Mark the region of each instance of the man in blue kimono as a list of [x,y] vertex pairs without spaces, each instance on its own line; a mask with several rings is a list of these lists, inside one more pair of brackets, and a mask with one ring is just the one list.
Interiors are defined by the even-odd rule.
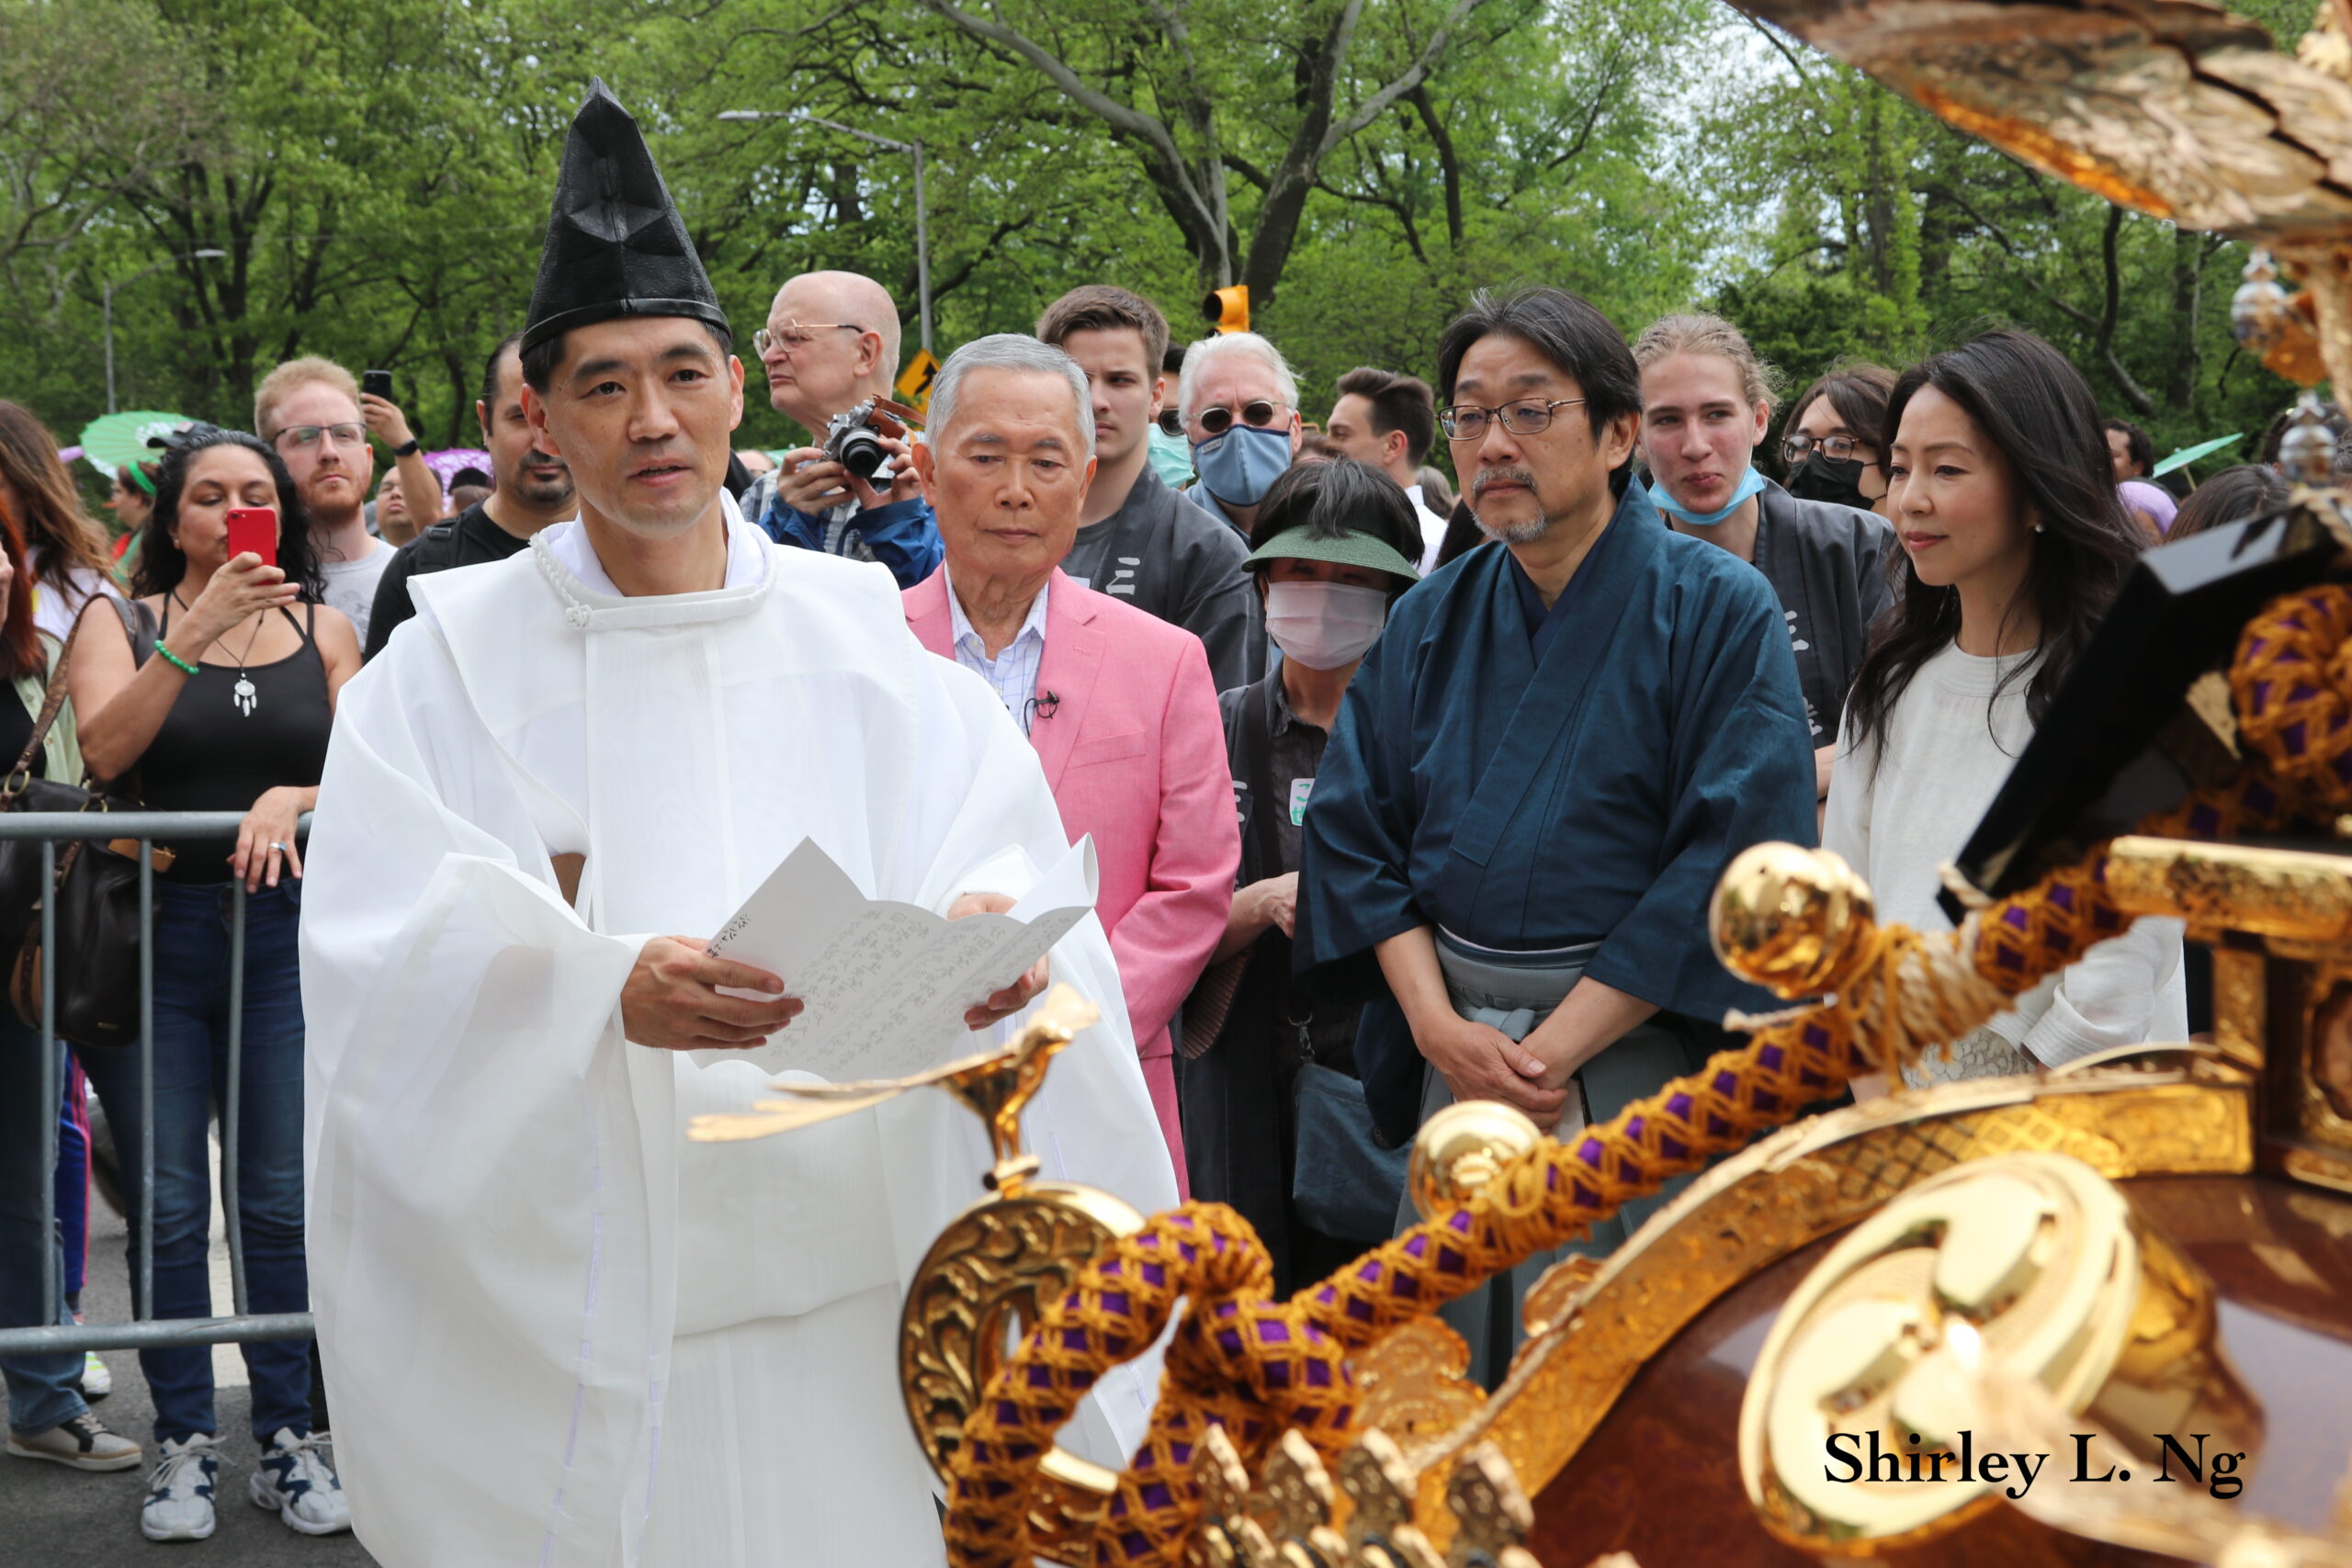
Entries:
[[[1815,840],[1812,742],[1781,609],[1767,580],[1736,557],[1668,529],[1632,476],[1641,382],[1625,338],[1587,301],[1555,288],[1479,298],[1446,332],[1440,351],[1441,423],[1481,530],[1495,541],[1444,567],[1403,597],[1350,687],[1305,819],[1295,960],[1303,975],[1367,995],[1354,1055],[1381,1140],[1402,1143],[1430,1113],[1459,1098],[1506,1100],[1566,1139],[1686,1071],[1685,1040],[1734,1008],[1768,1008],[1771,998],[1734,980],[1712,954],[1704,914],[1722,867],[1760,840]],[[1517,1337],[1517,1300],[1546,1258],[1449,1315],[1472,1341],[1491,1386]],[[1582,1249],[1605,1255],[1653,1210],[1654,1201],[1600,1226]]]

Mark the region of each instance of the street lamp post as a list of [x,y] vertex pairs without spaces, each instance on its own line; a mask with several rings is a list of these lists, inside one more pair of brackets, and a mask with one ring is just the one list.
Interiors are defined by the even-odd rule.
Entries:
[[208,248],[175,256],[151,265],[121,280],[106,284],[101,291],[104,321],[104,348],[107,413],[117,412],[117,404],[112,301],[116,291],[182,260],[219,259],[227,256],[224,250]]
[[831,129],[882,147],[910,154],[912,158],[916,212],[919,312],[922,345],[926,354],[933,354],[925,182],[925,149],[920,138],[909,143],[889,139],[803,111],[735,109],[718,112],[718,119],[736,121],[781,118],[804,121]]

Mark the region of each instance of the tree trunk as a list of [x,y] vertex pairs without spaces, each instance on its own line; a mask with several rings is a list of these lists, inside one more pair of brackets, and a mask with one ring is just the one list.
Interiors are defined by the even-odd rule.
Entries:
[[2201,236],[2177,229],[2174,235],[2171,260],[2171,313],[2177,329],[2171,335],[2171,360],[2163,385],[2163,400],[2167,410],[2184,414],[2192,412],[2200,364],[2199,335],[2196,328],[2200,304],[2204,247]]
[[1418,86],[1407,97],[1416,110],[1440,160],[1450,245],[1458,252],[1464,241],[1463,182],[1459,158],[1449,130],[1436,112],[1425,86]]

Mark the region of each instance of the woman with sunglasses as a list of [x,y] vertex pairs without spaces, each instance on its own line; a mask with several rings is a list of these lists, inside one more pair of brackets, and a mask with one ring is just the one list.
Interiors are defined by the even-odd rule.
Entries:
[[1798,498],[1760,474],[1752,457],[1770,428],[1775,377],[1736,326],[1711,315],[1679,313],[1654,322],[1633,345],[1642,375],[1641,445],[1651,472],[1650,497],[1676,531],[1707,540],[1756,566],[1772,585],[1788,626],[1815,750],[1816,800],[1826,798],[1835,755],[1836,728],[1852,679],[1867,650],[1871,626],[1890,602],[1884,566],[1894,546],[1886,523],[1851,506]]

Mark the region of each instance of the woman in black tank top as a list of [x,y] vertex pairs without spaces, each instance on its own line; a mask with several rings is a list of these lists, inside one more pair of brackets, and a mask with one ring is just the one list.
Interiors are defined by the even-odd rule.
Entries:
[[[250,1311],[308,1311],[301,1172],[303,1035],[298,944],[299,817],[315,803],[337,691],[361,661],[352,624],[325,604],[306,511],[278,455],[254,436],[201,426],[164,456],[134,584],[142,632],[134,639],[112,613],[84,616],[77,628],[71,679],[87,770],[155,809],[242,813],[234,839],[185,838],[156,884],[153,935],[153,1316],[209,1316],[208,1121],[226,1088],[230,1028],[241,1029],[239,1191]],[[307,1342],[246,1345],[254,1437],[264,1452],[254,1495],[267,1492],[293,1527],[312,1535],[348,1527],[339,1486],[314,1437]],[[142,1350],[163,1457],[142,1505],[142,1529],[157,1540],[209,1533],[209,1482],[218,1471],[210,1351],[198,1348]],[[146,1133],[135,1053],[88,1051],[83,1063],[126,1147]],[[277,565],[228,548],[232,511],[275,514]],[[243,915],[242,1010],[232,1019],[238,918]],[[335,431],[294,426],[280,440],[334,440]],[[139,1162],[125,1162],[132,1215],[139,1213]]]

